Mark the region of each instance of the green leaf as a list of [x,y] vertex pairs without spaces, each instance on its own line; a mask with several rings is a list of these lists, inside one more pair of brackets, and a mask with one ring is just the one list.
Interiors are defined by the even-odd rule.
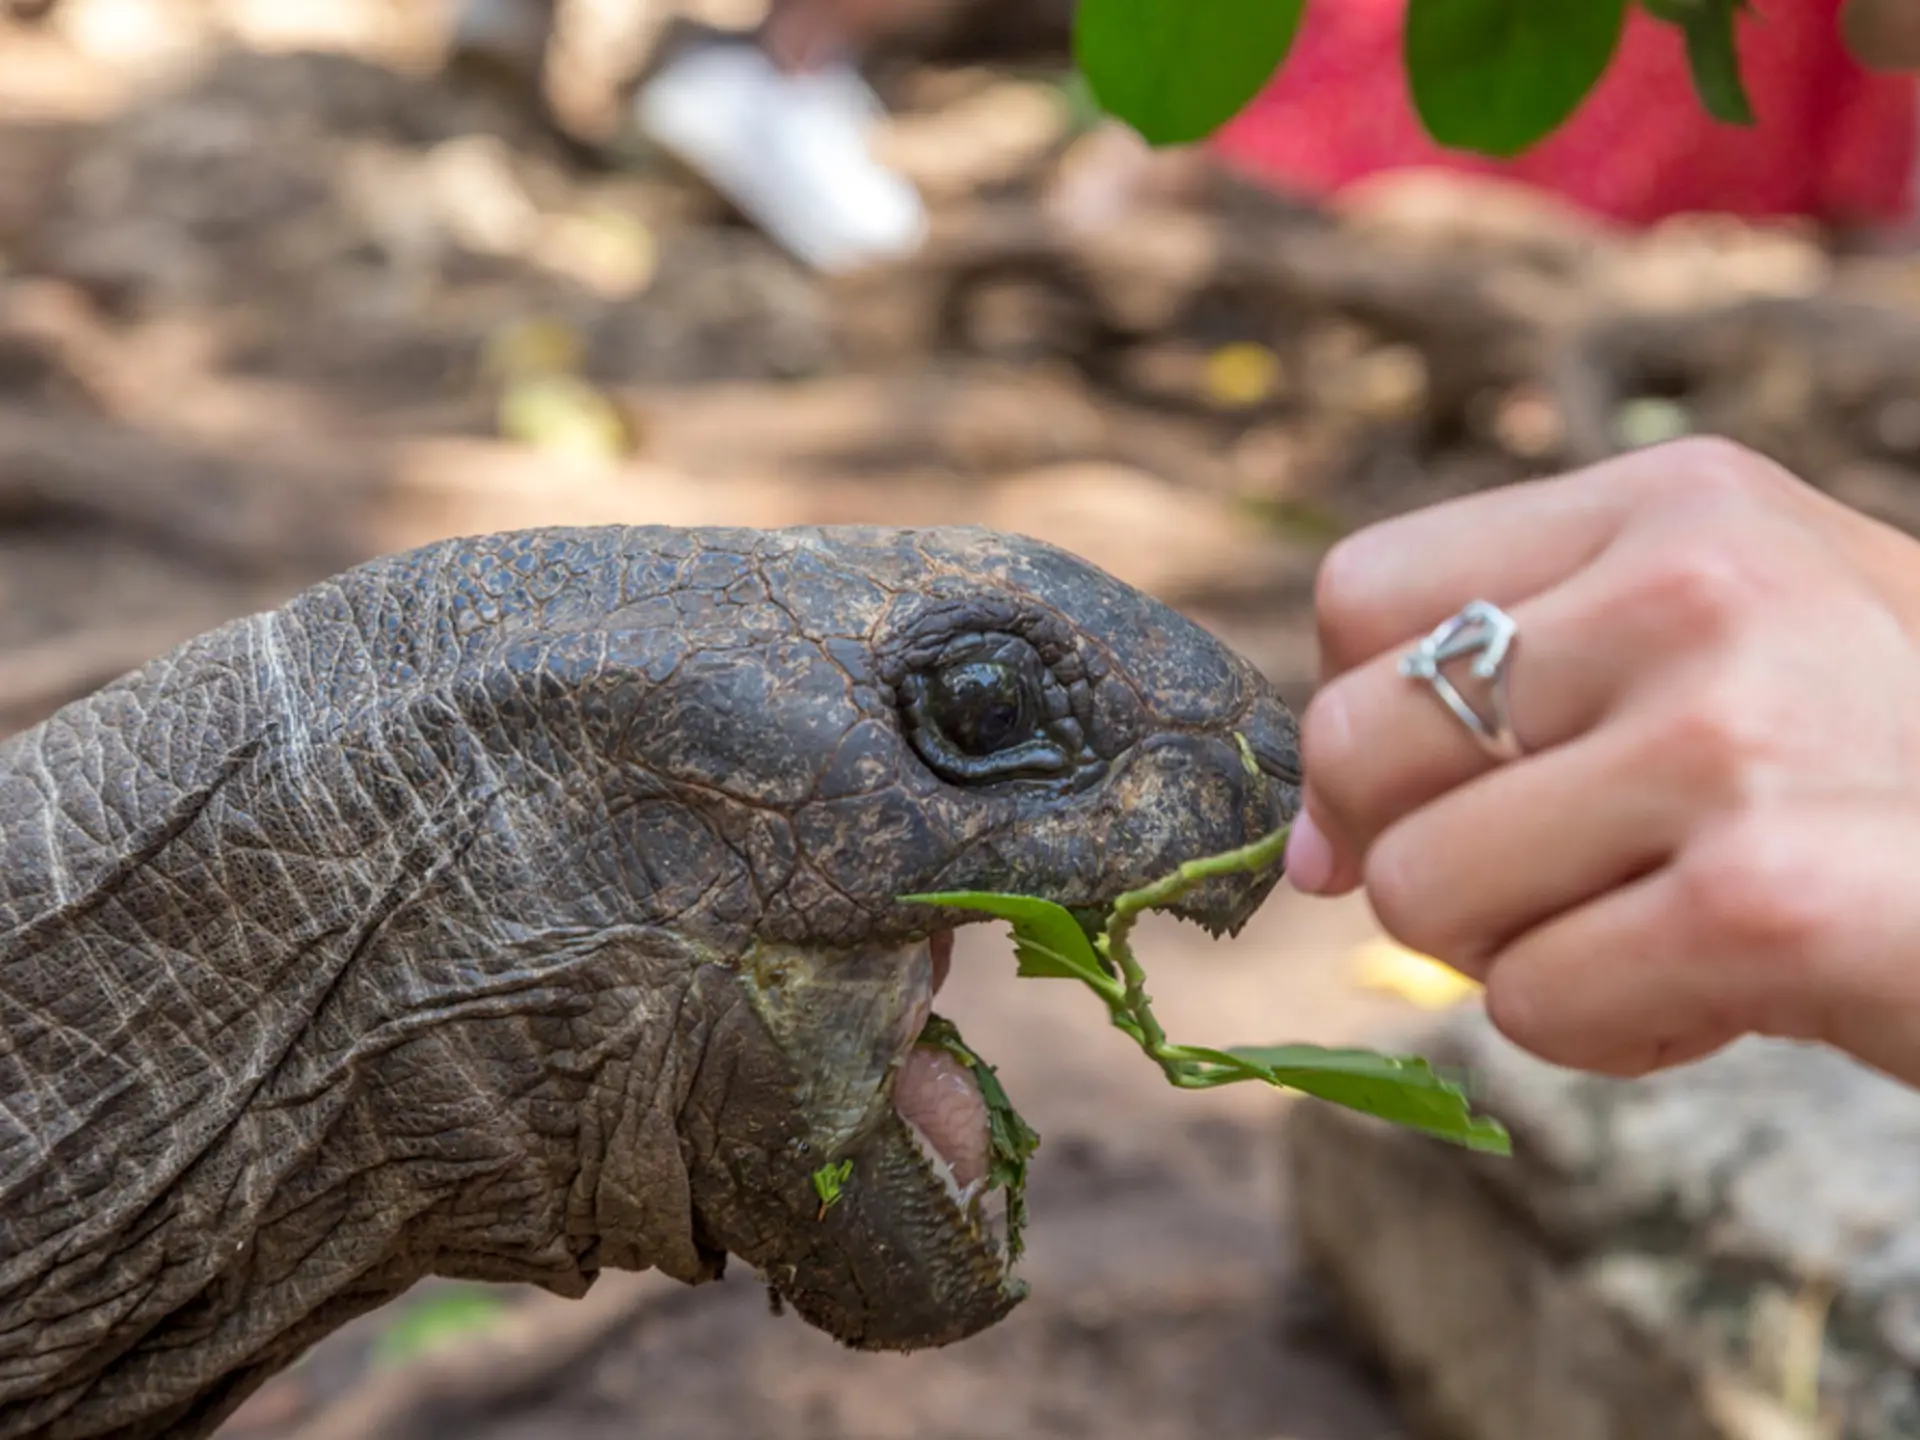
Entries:
[[1405,31],[1405,56],[1414,103],[1427,130],[1439,144],[1501,158],[1516,157],[1564,123],[1582,103],[1611,63],[1624,26],[1627,0],[1410,0]]
[[1725,123],[1751,126],[1756,120],[1740,71],[1736,31],[1739,12],[1745,7],[1741,0],[1707,0],[1683,26],[1694,84],[1710,114]]
[[1511,1153],[1510,1137],[1498,1121],[1474,1115],[1464,1088],[1440,1076],[1426,1060],[1355,1049],[1329,1049],[1308,1044],[1265,1047],[1234,1047],[1224,1050],[1177,1046],[1179,1056],[1220,1066],[1233,1078],[1259,1079],[1478,1150],[1506,1155]]
[[1266,84],[1291,49],[1307,0],[1081,0],[1075,24],[1075,55],[1101,107],[1132,126],[1153,145],[1188,144],[1205,138],[1245,107]]
[[969,1067],[980,1087],[989,1120],[990,1160],[987,1189],[1004,1191],[1006,1199],[1007,1248],[1010,1260],[1018,1260],[1024,1252],[1024,1231],[1027,1215],[1025,1195],[1029,1162],[1042,1139],[1016,1110],[998,1079],[997,1072],[966,1045],[955,1025],[944,1017],[931,1015],[917,1043],[941,1048]]
[[[1206,1089],[1249,1079],[1292,1089],[1478,1150],[1510,1155],[1510,1138],[1498,1121],[1474,1115],[1465,1091],[1421,1059],[1388,1056],[1367,1050],[1298,1045],[1221,1050],[1173,1044],[1153,1014],[1144,971],[1129,942],[1134,923],[1145,912],[1170,908],[1206,881],[1234,874],[1257,874],[1282,861],[1290,827],[1283,827],[1237,849],[1186,862],[1158,880],[1118,896],[1106,912],[1106,926],[1090,935],[1072,911],[1038,897],[984,892],[955,892],[902,896],[901,901],[983,911],[1012,921],[1020,975],[1080,979],[1105,1002],[1113,1025],[1131,1037],[1177,1088]],[[946,1032],[930,1025],[933,1044]],[[982,1078],[983,1094],[992,1078],[990,1067]],[[950,1033],[951,1048],[959,1045],[957,1032]],[[1025,1154],[1018,1158],[1023,1181]]]
[[397,1365],[442,1348],[464,1337],[488,1329],[505,1316],[510,1306],[500,1294],[489,1290],[459,1287],[405,1305],[397,1322],[382,1333],[375,1347],[375,1364],[382,1366]]
[[853,1169],[853,1160],[847,1159],[835,1164],[831,1163],[814,1172],[811,1178],[815,1191],[821,1202],[820,1214],[823,1219],[826,1211],[840,1200]]
[[1065,907],[1037,897],[986,892],[943,892],[902,896],[901,901],[980,911],[1012,921],[1019,974],[1024,977],[1078,979],[1106,994],[1116,990],[1079,921]]

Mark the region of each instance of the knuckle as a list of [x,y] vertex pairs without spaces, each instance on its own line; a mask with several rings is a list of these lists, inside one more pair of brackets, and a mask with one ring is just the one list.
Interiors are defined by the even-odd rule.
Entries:
[[1732,547],[1691,542],[1666,546],[1631,583],[1632,601],[1658,633],[1676,635],[1698,642],[1725,639],[1749,621],[1761,604],[1766,583],[1756,564]]
[[1690,502],[1743,501],[1762,497],[1777,488],[1784,474],[1772,460],[1737,442],[1720,436],[1694,436],[1671,441],[1649,452],[1648,480],[1669,497]]
[[1711,689],[1689,697],[1660,728],[1661,770],[1671,774],[1690,791],[1730,801],[1748,795],[1756,771],[1767,761],[1770,749],[1750,706],[1726,689]]
[[1675,877],[1684,921],[1708,950],[1725,953],[1736,963],[1789,960],[1804,952],[1829,924],[1831,907],[1817,878],[1775,827],[1750,819],[1713,830],[1687,847],[1676,864]]

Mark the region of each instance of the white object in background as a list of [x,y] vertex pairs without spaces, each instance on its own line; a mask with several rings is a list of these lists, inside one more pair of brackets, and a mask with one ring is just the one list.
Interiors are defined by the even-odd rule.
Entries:
[[872,153],[870,139],[880,104],[854,70],[841,65],[810,74],[784,74],[758,46],[744,42],[701,45],[664,66],[634,97],[634,116],[644,134],[702,175],[766,233],[807,265],[838,273],[912,254],[926,237],[928,219],[920,196],[911,183],[882,166]]

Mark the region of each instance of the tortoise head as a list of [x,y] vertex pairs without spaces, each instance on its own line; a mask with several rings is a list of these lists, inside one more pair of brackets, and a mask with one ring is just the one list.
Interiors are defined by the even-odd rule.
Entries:
[[[854,1346],[910,1349],[959,1339],[1002,1317],[1019,1298],[1005,1224],[1006,1190],[987,1187],[988,1119],[976,1072],[950,1051],[920,1044],[955,915],[900,900],[930,891],[985,890],[1038,895],[1072,908],[1098,908],[1190,859],[1247,844],[1292,819],[1300,798],[1296,724],[1262,676],[1196,624],[1076,557],[1031,540],[974,530],[905,531],[828,529],[706,539],[673,573],[700,573],[726,604],[677,602],[684,622],[670,673],[625,710],[624,749],[645,759],[644,777],[620,810],[670,790],[681,807],[676,834],[700,833],[712,856],[690,868],[677,922],[734,963],[715,966],[707,983],[732,1001],[706,1046],[691,1124],[693,1198],[705,1242],[744,1257],[807,1319]],[[1276,884],[1278,872],[1208,882],[1176,911],[1217,933],[1237,931]],[[658,647],[658,628],[634,624],[635,665]],[[726,640],[687,639],[689,614]]]

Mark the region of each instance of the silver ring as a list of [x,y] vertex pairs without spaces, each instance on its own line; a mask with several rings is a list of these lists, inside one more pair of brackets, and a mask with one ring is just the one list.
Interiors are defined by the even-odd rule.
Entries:
[[[1399,661],[1400,674],[1425,683],[1468,729],[1487,754],[1500,761],[1519,759],[1524,752],[1511,725],[1507,691],[1507,664],[1518,635],[1517,623],[1498,606],[1476,599],[1432,632]],[[1488,683],[1490,717],[1476,711],[1442,672],[1444,664],[1473,655],[1471,671],[1475,678]]]

